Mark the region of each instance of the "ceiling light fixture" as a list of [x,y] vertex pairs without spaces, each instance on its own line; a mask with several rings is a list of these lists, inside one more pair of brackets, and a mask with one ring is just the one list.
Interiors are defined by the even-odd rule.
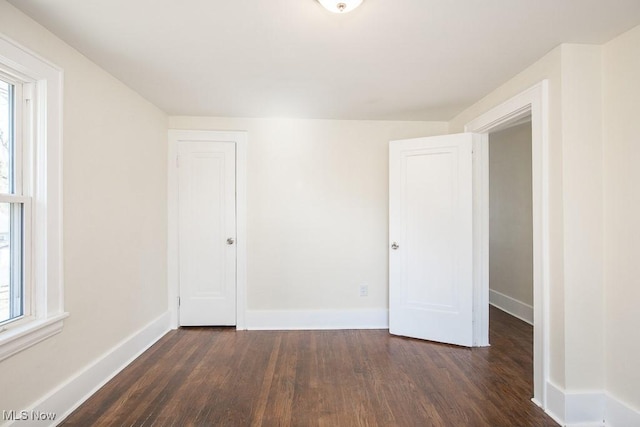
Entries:
[[356,8],[361,4],[363,0],[317,0],[323,7],[330,11],[334,13],[346,13],[351,11]]

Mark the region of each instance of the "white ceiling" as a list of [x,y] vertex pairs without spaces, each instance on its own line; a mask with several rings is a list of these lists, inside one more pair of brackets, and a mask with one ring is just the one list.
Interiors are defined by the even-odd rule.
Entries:
[[640,0],[365,0],[360,8],[346,15],[336,15],[325,10],[313,0],[8,0],[170,115],[184,115],[396,120],[448,120],[562,42],[601,44],[640,23]]

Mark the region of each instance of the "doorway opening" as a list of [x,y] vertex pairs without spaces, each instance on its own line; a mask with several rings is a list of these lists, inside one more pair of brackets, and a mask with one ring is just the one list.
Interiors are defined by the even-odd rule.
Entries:
[[531,121],[529,116],[507,128],[489,133],[489,303],[494,306],[528,323],[533,325],[533,222],[531,134]]
[[489,303],[492,307],[489,314],[490,330],[490,343],[495,344],[499,341],[507,343],[513,350],[513,356],[518,358],[520,364],[532,373],[526,379],[529,383],[533,378],[533,320],[534,315],[533,284],[533,223],[531,119],[529,115],[503,129],[488,134],[489,180]]
[[550,256],[549,243],[550,239],[549,222],[549,181],[548,136],[549,130],[548,81],[544,80],[498,105],[466,124],[464,131],[478,133],[483,136],[474,148],[474,346],[489,346],[489,221],[489,134],[505,129],[530,117],[531,127],[532,224],[533,252],[533,402],[545,410],[547,406],[547,387],[549,360],[549,260]]

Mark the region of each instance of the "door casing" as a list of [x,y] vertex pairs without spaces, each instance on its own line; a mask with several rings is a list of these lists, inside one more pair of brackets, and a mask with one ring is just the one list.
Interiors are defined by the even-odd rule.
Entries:
[[504,128],[530,115],[532,128],[532,176],[533,216],[534,332],[534,391],[533,402],[544,409],[547,408],[546,384],[549,378],[549,264],[550,254],[549,207],[548,110],[548,81],[544,80],[539,83],[490,110],[466,124],[465,131],[483,134],[474,149],[474,346],[489,346],[488,333],[489,327],[489,177],[488,134]]
[[247,156],[248,134],[243,131],[180,130],[171,129],[168,133],[168,249],[167,257],[168,293],[168,305],[170,313],[170,326],[174,329],[178,328],[179,324],[178,312],[179,308],[178,221],[178,147],[181,141],[208,141],[231,142],[235,143],[236,151],[236,295],[236,330],[246,329],[246,299],[247,231],[246,220]]

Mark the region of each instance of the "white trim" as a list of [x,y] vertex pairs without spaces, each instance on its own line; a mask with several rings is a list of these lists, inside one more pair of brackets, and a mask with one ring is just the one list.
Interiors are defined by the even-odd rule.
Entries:
[[62,74],[62,69],[34,51],[18,43],[5,35],[0,33],[0,55],[4,56],[3,61],[6,59],[9,63],[8,65],[14,70],[25,75],[30,75],[32,71],[37,71],[40,76],[45,76],[51,69]]
[[640,411],[634,409],[627,405],[623,402],[606,392],[604,397],[605,411],[605,425],[613,427],[640,426]]
[[[532,130],[532,164],[534,271],[534,395],[533,400],[543,408],[547,408],[545,383],[548,379],[549,353],[549,324],[548,320],[549,298],[549,237],[548,140],[548,81],[544,80],[467,123],[464,131],[488,134],[518,121],[531,114]],[[474,321],[478,326],[477,330],[480,335],[475,341],[481,342],[488,333],[488,325],[482,320],[488,317],[488,299],[489,291],[488,274],[482,274],[479,285],[481,298],[476,299]],[[488,247],[489,235],[488,214],[482,220],[478,236],[480,252],[476,252],[475,256],[481,258],[474,263],[481,263],[488,271]],[[476,212],[485,212],[489,203],[488,186],[484,183],[478,183],[476,188],[481,191],[478,200],[479,208]],[[479,168],[488,168],[488,149],[476,150],[475,155],[481,157],[476,163]],[[483,170],[475,175],[481,179],[489,175]],[[488,144],[487,138],[482,144]]]
[[489,292],[489,304],[523,321],[533,326],[533,306],[530,305],[504,294],[490,289]]
[[[165,312],[140,330],[119,343],[73,377],[50,392],[36,403],[25,409],[28,413],[35,411],[49,413],[53,412],[57,415],[55,421],[48,424],[53,426],[58,424],[99,389],[161,338],[169,331],[169,312]],[[23,427],[30,426],[42,426],[44,423],[31,420],[23,420],[7,424]]]
[[632,408],[608,393],[600,391],[585,391],[568,393],[553,383],[547,381],[546,392],[548,405],[545,412],[562,426],[579,427],[599,427],[604,426],[617,427],[640,426],[640,412]]
[[20,203],[25,204],[30,202],[31,198],[29,197],[17,195],[9,194],[0,194],[0,203]]
[[[23,146],[25,169],[23,192],[31,197],[32,215],[24,220],[30,222],[30,227],[25,227],[25,286],[29,295],[31,312],[27,313],[32,320],[5,324],[7,330],[0,342],[7,342],[10,349],[2,352],[7,357],[56,333],[62,328],[62,321],[68,314],[64,311],[62,215],[62,189],[63,71],[43,58],[0,34],[0,62],[5,70],[27,85],[33,84],[35,90],[22,97],[29,100],[31,116],[28,129],[24,129],[23,138],[32,142]],[[28,339],[30,333],[35,334]]]
[[237,240],[236,281],[237,285],[236,292],[237,305],[236,318],[236,329],[241,330],[246,329],[247,291],[247,169],[248,135],[246,132],[237,132],[236,149],[236,236]]
[[489,244],[489,204],[484,202],[483,197],[489,193],[488,142],[488,134],[481,134],[479,138],[474,139],[473,172],[473,252],[474,285],[473,290],[474,305],[473,340],[474,346],[481,347],[489,346],[489,310],[478,309],[478,307],[489,307],[489,294],[480,286],[476,285],[480,283],[489,283],[489,253],[487,249]]
[[4,360],[12,355],[60,332],[63,326],[63,320],[68,317],[68,313],[64,313],[59,315],[50,317],[42,320],[35,320],[20,324],[20,326],[4,331],[0,331],[0,361]]
[[178,145],[181,140],[197,141],[220,140],[236,142],[236,255],[236,330],[246,329],[247,276],[246,272],[247,260],[247,207],[246,202],[248,133],[243,131],[211,131],[189,130],[175,130],[171,129],[168,133],[168,252],[168,305],[171,316],[170,325],[176,329],[179,325],[178,312],[179,281],[178,258],[178,170],[177,163]]
[[179,295],[178,243],[178,170],[177,166],[178,158],[178,151],[177,142],[172,136],[171,131],[169,131],[168,140],[168,181],[167,185],[168,197],[168,224],[167,247],[167,269],[168,291],[168,306],[170,313],[170,326],[175,329],[179,326],[179,309],[178,305]]
[[252,330],[333,330],[356,329],[388,329],[388,309],[354,309],[352,310],[250,310],[246,312],[247,329]]

